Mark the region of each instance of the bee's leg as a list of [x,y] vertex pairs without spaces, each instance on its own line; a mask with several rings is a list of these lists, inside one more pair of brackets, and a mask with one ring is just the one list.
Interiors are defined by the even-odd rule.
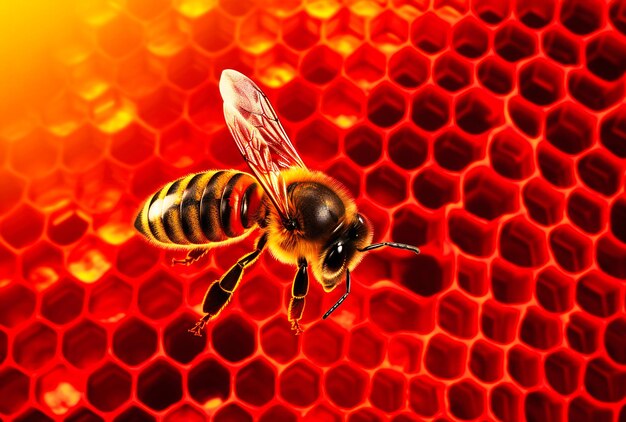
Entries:
[[185,259],[181,260],[177,259],[172,259],[172,265],[180,264],[181,265],[189,265],[197,260],[207,253],[208,248],[197,248],[189,251]]
[[242,276],[244,269],[255,261],[262,251],[267,241],[267,237],[265,234],[257,241],[256,250],[239,259],[219,280],[213,282],[209,287],[205,295],[202,307],[205,314],[189,331],[193,333],[197,336],[202,336],[201,331],[209,320],[219,314],[223,308],[227,305],[231,298],[232,294],[237,287]]
[[299,258],[298,269],[292,285],[292,295],[289,306],[289,312],[288,316],[289,320],[292,324],[291,328],[294,330],[296,335],[300,335],[303,331],[300,326],[299,323],[303,313],[305,302],[305,298],[308,292],[309,283],[307,270],[308,264],[305,258]]

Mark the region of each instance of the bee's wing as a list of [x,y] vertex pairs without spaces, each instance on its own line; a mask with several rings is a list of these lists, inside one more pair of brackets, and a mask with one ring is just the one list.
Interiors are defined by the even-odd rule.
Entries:
[[288,220],[289,214],[286,187],[280,171],[287,168],[296,167],[306,168],[280,123],[276,114],[267,98],[254,82],[242,74],[233,70],[223,70],[219,85],[221,95],[224,101],[224,111],[226,123],[235,141],[245,160],[271,200],[283,219]]

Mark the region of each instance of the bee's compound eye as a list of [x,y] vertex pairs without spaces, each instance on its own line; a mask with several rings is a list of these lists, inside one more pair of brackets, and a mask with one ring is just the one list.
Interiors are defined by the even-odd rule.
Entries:
[[329,250],[324,261],[324,269],[330,273],[335,273],[339,271],[343,266],[346,258],[346,249],[342,242],[338,242],[333,245]]

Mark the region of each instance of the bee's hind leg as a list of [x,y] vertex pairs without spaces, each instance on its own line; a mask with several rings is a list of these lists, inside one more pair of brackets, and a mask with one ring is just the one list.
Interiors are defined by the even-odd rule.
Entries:
[[298,265],[298,272],[297,272],[292,285],[292,295],[289,306],[289,313],[288,315],[292,330],[294,330],[296,335],[300,335],[303,331],[299,325],[299,321],[301,318],[304,310],[305,298],[308,292],[309,283],[307,270],[308,264],[305,258],[300,258]]
[[181,260],[177,259],[172,259],[172,265],[180,264],[181,265],[189,265],[196,261],[207,253],[208,248],[197,248],[190,250],[187,254],[186,258]]
[[238,286],[243,274],[245,268],[255,262],[262,251],[267,241],[267,236],[263,235],[257,242],[256,249],[252,252],[239,259],[220,279],[213,282],[209,287],[205,295],[202,306],[203,312],[206,314],[198,321],[194,327],[188,330],[197,336],[201,336],[206,323],[212,318],[218,315],[231,299],[232,294]]

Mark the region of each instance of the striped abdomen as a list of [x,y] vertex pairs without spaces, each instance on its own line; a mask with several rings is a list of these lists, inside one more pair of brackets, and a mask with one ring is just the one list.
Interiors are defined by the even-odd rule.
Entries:
[[258,212],[261,202],[262,190],[253,177],[246,173],[229,170],[220,170],[193,174],[169,183],[147,200],[135,221],[135,227],[148,238],[161,243],[175,245],[201,245],[216,242],[221,242],[243,234],[256,225]]

